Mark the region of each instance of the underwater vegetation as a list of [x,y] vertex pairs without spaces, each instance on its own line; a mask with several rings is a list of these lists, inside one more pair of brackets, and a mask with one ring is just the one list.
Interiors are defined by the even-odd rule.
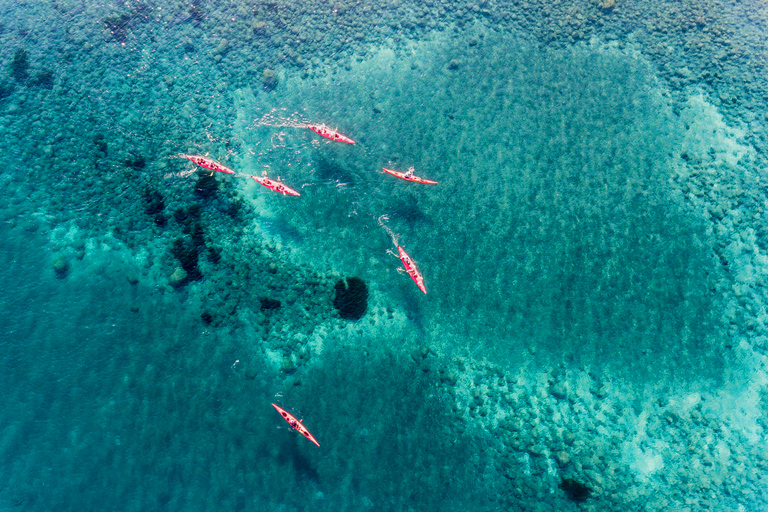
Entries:
[[206,173],[201,175],[195,185],[195,195],[200,198],[205,200],[213,198],[218,191],[219,187],[216,178],[209,173]]
[[29,78],[29,70],[30,64],[27,50],[22,48],[17,50],[11,63],[11,75],[16,81],[23,82]]
[[587,500],[591,494],[591,489],[584,484],[572,479],[566,478],[561,481],[559,488],[564,491],[569,500],[576,502],[582,502]]
[[192,281],[202,279],[202,274],[198,266],[199,254],[198,250],[194,243],[190,240],[185,238],[178,238],[174,240],[171,251],[173,255],[179,262],[182,268],[186,273],[186,281]]
[[47,89],[52,89],[54,84],[54,71],[45,69],[37,73],[32,77],[30,81],[31,85],[38,86]]
[[368,288],[364,281],[357,277],[350,277],[345,280],[341,279],[335,284],[334,288],[336,295],[333,303],[341,318],[349,320],[358,320],[364,316],[367,310],[368,294]]
[[270,69],[265,69],[263,72],[262,85],[263,89],[268,92],[275,90],[277,86],[279,81],[278,77],[274,71]]
[[281,307],[281,302],[278,300],[266,297],[263,297],[259,299],[260,301],[260,308],[262,312],[277,310]]
[[165,207],[165,203],[162,194],[157,190],[153,188],[147,188],[144,193],[145,210],[148,215],[155,215],[161,213]]

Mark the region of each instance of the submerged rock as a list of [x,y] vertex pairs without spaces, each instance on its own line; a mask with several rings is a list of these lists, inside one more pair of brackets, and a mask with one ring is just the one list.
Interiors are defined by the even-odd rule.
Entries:
[[281,367],[281,372],[289,375],[295,373],[298,369],[291,358],[287,356],[282,358]]
[[62,256],[60,256],[55,259],[53,263],[53,267],[55,274],[57,278],[61,279],[65,278],[68,274],[70,267],[69,262]]
[[600,8],[604,10],[605,11],[612,11],[615,6],[615,0],[600,0],[599,3]]
[[448,64],[447,69],[453,71],[458,70],[462,65],[461,61],[457,59],[452,59]]
[[262,84],[265,91],[273,91],[277,87],[278,83],[278,78],[275,72],[271,69],[265,69],[263,72]]
[[182,286],[186,281],[187,276],[187,272],[182,268],[176,268],[169,278],[169,284],[175,288]]

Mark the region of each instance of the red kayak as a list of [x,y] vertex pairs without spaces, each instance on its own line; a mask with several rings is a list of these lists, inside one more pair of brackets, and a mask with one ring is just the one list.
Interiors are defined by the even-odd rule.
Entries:
[[302,421],[304,420],[298,420],[292,415],[282,408],[277,405],[273,403],[272,405],[285,420],[296,430],[309,440],[319,447],[320,445],[307,429],[303,426]]
[[332,140],[351,144],[355,144],[355,141],[350,138],[340,134],[336,130],[329,127],[323,124],[319,125],[313,125],[309,124],[311,125],[307,125],[308,128],[318,134],[324,137]]
[[392,175],[405,180],[423,184],[436,185],[438,182],[421,178],[413,175],[412,173],[414,168],[412,166],[407,173],[401,172],[385,168],[383,168],[384,171]]
[[207,169],[219,172],[230,174],[235,174],[234,171],[206,157],[193,155],[181,154],[180,156],[187,159],[200,166]]
[[272,190],[283,194],[284,195],[301,196],[298,192],[286,186],[281,182],[272,180],[266,177],[262,177],[252,176],[252,178],[264,186]]
[[407,272],[423,293],[426,294],[427,292],[424,283],[423,277],[417,268],[415,264],[402,247],[398,245],[399,256]]

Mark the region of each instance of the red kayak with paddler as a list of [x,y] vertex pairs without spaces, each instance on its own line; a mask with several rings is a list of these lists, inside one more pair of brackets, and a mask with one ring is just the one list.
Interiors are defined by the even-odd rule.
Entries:
[[187,159],[200,166],[207,169],[214,171],[230,174],[235,174],[235,172],[227,167],[209,158],[203,156],[182,154],[180,156]]
[[312,435],[306,428],[302,423],[303,420],[298,420],[291,414],[284,409],[273,403],[272,404],[273,406],[282,417],[290,424],[292,428],[296,430],[306,438],[313,443],[319,447],[320,445]]
[[355,144],[355,141],[348,137],[341,134],[335,129],[333,129],[324,124],[316,125],[308,124],[307,128],[320,135],[331,140],[342,142],[350,144]]
[[300,193],[286,186],[280,181],[271,180],[265,176],[262,177],[252,176],[253,179],[261,184],[266,187],[272,190],[283,194],[284,195],[300,196]]
[[407,172],[402,172],[384,168],[382,169],[387,173],[402,179],[413,182],[432,185],[436,185],[438,182],[418,177],[414,175],[415,168],[411,166]]
[[401,260],[406,271],[424,294],[427,293],[422,274],[419,271],[413,261],[402,247],[398,245],[398,252]]

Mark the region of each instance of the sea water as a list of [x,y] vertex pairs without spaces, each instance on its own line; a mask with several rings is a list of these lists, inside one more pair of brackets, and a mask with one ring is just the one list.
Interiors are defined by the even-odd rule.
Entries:
[[[575,3],[553,16],[550,8],[452,4],[335,5],[280,2],[230,5],[66,2],[21,4],[3,4],[1,106],[3,151],[0,339],[4,401],[0,434],[0,504],[4,510],[614,510],[618,508],[760,510],[766,502],[764,431],[764,254],[762,124],[759,97],[742,110],[727,107],[738,94],[692,78],[701,54],[675,61],[662,38],[648,42],[634,12],[612,4]],[[367,312],[357,320],[344,319],[333,305],[339,281],[362,278],[368,289]],[[717,39],[733,12],[714,20],[696,11],[687,27]],[[319,448],[304,440],[272,410],[272,402],[291,410],[319,441]],[[179,154],[204,154],[236,170],[235,176],[202,171]],[[406,249],[424,276],[426,296],[401,269],[396,246]],[[323,139],[305,126],[324,122],[357,142],[351,146]],[[298,199],[273,193],[250,178],[264,174],[301,192]],[[407,183],[381,171],[411,168],[438,186]],[[689,14],[649,3],[661,25]],[[740,27],[744,47],[751,45],[751,25]],[[737,69],[724,57],[719,77]]]

